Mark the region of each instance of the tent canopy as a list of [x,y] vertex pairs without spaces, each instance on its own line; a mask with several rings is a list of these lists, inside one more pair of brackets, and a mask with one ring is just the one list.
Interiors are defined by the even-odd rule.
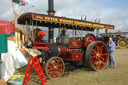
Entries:
[[1,20],[0,23],[0,34],[8,34],[16,32],[15,31],[15,27],[13,23],[8,21],[5,21]]

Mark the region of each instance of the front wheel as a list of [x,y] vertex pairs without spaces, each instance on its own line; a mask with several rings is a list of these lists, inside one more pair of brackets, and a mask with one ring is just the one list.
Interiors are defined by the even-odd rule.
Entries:
[[91,43],[87,48],[86,53],[86,57],[85,55],[87,63],[90,68],[96,71],[100,70],[105,68],[107,64],[109,53],[108,55],[108,50],[106,46],[103,42],[99,41],[95,41]]
[[62,59],[58,57],[52,57],[50,58],[46,61],[46,62],[44,70],[47,77],[53,79],[54,78],[58,78],[64,73],[65,67],[64,63]]

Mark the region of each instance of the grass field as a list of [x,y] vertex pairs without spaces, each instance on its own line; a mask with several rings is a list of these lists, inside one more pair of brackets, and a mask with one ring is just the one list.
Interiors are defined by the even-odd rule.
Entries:
[[[117,68],[115,69],[106,67],[108,68],[105,69],[97,72],[95,71],[88,71],[90,70],[86,67],[87,68],[75,68],[68,65],[66,68],[66,74],[68,71],[69,75],[69,76],[51,80],[47,79],[47,83],[44,84],[47,85],[128,85],[128,49],[116,49],[115,54],[116,61],[117,63]],[[26,84],[31,85],[41,85],[40,81],[38,77],[34,71],[33,70],[30,81]],[[14,73],[16,74],[25,74],[26,68],[27,67],[22,67],[24,68],[19,69]]]

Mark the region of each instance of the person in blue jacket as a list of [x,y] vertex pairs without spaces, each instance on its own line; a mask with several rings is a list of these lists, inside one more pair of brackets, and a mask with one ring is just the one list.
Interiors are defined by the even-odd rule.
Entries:
[[113,42],[112,38],[109,38],[108,48],[109,54],[109,68],[111,68],[111,62],[113,62],[113,68],[114,68],[118,67],[116,65],[116,61],[114,56],[115,48],[115,42]]

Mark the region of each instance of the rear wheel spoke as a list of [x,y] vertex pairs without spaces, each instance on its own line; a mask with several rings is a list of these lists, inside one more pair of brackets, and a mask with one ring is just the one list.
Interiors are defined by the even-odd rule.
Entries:
[[98,50],[98,52],[103,48],[103,44]]
[[98,63],[96,61],[96,67],[98,70]]
[[60,62],[58,59],[57,66],[58,66]]
[[105,63],[101,60],[100,60],[103,65],[105,65]]
[[54,66],[49,65],[47,66],[52,68]]
[[94,57],[92,60],[92,64],[94,61]]
[[50,75],[51,76],[52,75],[52,71],[47,73]]
[[96,59],[93,64],[96,64],[96,60],[97,61]]
[[103,55],[107,56],[107,53],[103,54],[101,54],[101,56],[105,56]]
[[91,54],[95,56],[97,54],[93,53]]
[[99,58],[102,59],[104,62],[104,58],[103,57]]
[[92,51],[96,54],[97,52],[93,49]]
[[62,66],[60,67],[64,66],[61,64],[56,67]]
[[91,58],[96,58],[96,56],[91,56]]
[[95,48],[95,50],[98,51],[98,45],[96,43]]
[[54,68],[53,68],[49,69],[47,70],[50,71],[54,70]]

